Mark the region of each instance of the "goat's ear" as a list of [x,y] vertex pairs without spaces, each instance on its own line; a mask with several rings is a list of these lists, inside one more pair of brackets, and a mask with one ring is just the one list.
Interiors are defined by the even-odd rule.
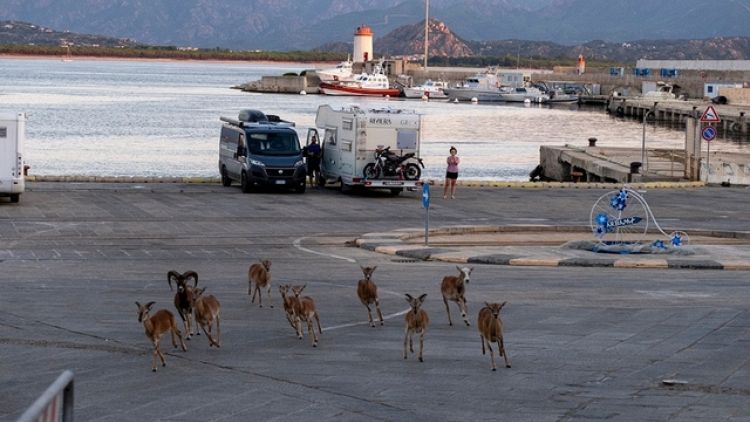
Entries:
[[150,310],[152,306],[155,302],[153,301],[150,302],[145,305],[146,308]]
[[413,298],[409,293],[405,294],[406,300],[411,303],[411,302],[413,299]]
[[371,273],[375,273],[374,272],[377,268],[377,266],[373,266],[371,269]]
[[302,285],[299,290],[301,293],[306,287],[306,283]]
[[461,273],[463,273],[463,269],[457,265],[456,264],[456,269]]
[[473,267],[469,267],[468,270],[469,270],[468,273],[471,274],[471,272],[472,272],[474,268]]
[[489,303],[485,301],[484,304],[487,305],[485,306],[489,308],[491,307],[490,303]]
[[141,306],[139,302],[137,301],[135,301],[135,303],[138,307],[140,311]]
[[503,308],[507,303],[507,301],[503,301],[499,306],[498,310],[499,308],[499,310]]
[[424,294],[422,294],[419,298],[420,303],[423,303],[427,295],[426,293]]
[[187,271],[181,276],[187,281],[189,278],[193,278],[194,282],[194,287],[197,287],[198,281],[198,274],[194,271]]

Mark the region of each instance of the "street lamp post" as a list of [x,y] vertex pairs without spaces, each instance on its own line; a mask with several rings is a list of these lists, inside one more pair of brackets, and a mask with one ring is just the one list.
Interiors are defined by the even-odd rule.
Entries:
[[654,102],[653,108],[649,110],[648,108],[643,115],[643,127],[642,142],[641,161],[644,171],[648,170],[647,160],[646,145],[646,126],[647,120],[649,113],[655,117],[656,106],[658,105],[658,102]]

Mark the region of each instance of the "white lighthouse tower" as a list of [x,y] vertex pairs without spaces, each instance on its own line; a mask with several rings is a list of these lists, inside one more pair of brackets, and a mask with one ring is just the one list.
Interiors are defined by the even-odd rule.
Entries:
[[353,55],[353,62],[365,62],[374,59],[373,52],[373,33],[370,27],[365,25],[356,28],[354,35],[353,48],[354,57]]

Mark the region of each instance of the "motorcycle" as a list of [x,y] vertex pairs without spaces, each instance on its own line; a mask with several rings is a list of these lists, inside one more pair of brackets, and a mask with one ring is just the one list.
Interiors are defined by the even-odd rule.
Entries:
[[396,153],[390,152],[390,147],[378,148],[375,151],[375,163],[369,163],[365,166],[363,172],[366,179],[376,179],[381,177],[398,177],[399,179],[414,180],[419,180],[421,173],[420,166],[413,162],[407,162],[410,160],[415,160],[424,168],[423,162],[421,158],[416,157],[416,153],[412,152],[400,156]]

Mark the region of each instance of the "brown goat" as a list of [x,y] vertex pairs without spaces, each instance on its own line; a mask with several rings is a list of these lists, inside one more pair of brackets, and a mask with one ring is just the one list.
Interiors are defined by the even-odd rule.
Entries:
[[322,330],[318,314],[316,310],[315,304],[312,298],[308,296],[301,297],[300,295],[306,286],[305,284],[301,286],[292,286],[291,288],[294,295],[294,307],[296,328],[299,339],[303,339],[302,330],[302,321],[306,321],[308,328],[308,332],[312,339],[312,346],[317,348],[318,337],[314,330],[312,320],[315,319],[317,323],[319,333],[322,334]]
[[[270,302],[271,284],[270,286],[271,276],[270,272],[271,268],[271,260],[263,260],[259,263],[255,263],[250,266],[248,272],[248,283],[249,281],[248,295],[252,295],[251,303],[254,303],[256,295],[258,295],[259,305],[262,308],[261,288],[267,288],[268,297]],[[253,282],[255,284],[255,288],[253,292]],[[269,306],[273,309],[273,304]]]
[[364,279],[358,280],[357,293],[359,298],[363,305],[367,308],[369,321],[371,327],[376,327],[372,317],[370,305],[374,303],[380,322],[380,326],[384,325],[383,317],[380,309],[378,296],[377,287],[371,278],[377,266],[371,267],[360,267],[364,275]]
[[466,325],[471,326],[467,318],[467,305],[465,297],[465,293],[466,289],[465,285],[469,283],[470,279],[470,275],[474,268],[465,267],[463,268],[456,266],[459,271],[459,276],[445,276],[442,281],[441,286],[441,290],[447,313],[448,313],[449,325],[453,326],[448,303],[449,300],[457,303],[461,312],[462,317]]
[[166,366],[165,358],[160,349],[160,339],[167,331],[171,331],[172,345],[177,349],[177,345],[175,337],[179,338],[181,347],[183,351],[187,351],[182,335],[177,325],[176,320],[173,314],[167,310],[163,309],[158,311],[152,316],[148,315],[154,302],[150,302],[145,305],[141,305],[137,300],[135,303],[138,308],[138,321],[142,323],[147,337],[151,340],[154,348],[152,364],[152,371],[156,372],[157,368],[156,364],[157,356],[161,359],[162,366]]
[[423,294],[417,298],[413,298],[410,294],[406,294],[406,300],[410,303],[411,309],[405,316],[405,327],[404,350],[403,357],[407,360],[407,342],[410,351],[414,354],[412,338],[412,334],[420,334],[420,346],[418,358],[420,362],[423,362],[423,348],[424,338],[429,321],[428,315],[421,307],[427,295]]
[[505,306],[507,302],[497,303],[489,303],[485,302],[485,306],[480,310],[477,323],[482,343],[482,353],[485,354],[485,342],[491,357],[491,367],[494,372],[496,369],[494,354],[491,345],[492,341],[497,342],[499,356],[504,357],[506,367],[511,368],[508,358],[507,353],[504,348],[503,329],[503,324],[499,314],[501,309]]
[[[197,288],[194,290],[195,296],[195,315],[196,321],[200,326],[208,338],[209,342],[209,347],[213,346],[220,347],[221,336],[220,333],[220,303],[213,295],[203,296],[206,288]],[[214,320],[216,323],[216,330],[217,336],[215,340],[212,336],[212,328]]]
[[288,295],[290,287],[289,285],[280,285],[279,288],[280,294],[285,312],[286,317],[292,328],[297,332],[297,329],[295,321],[295,313],[294,306],[296,302],[293,297],[293,295]]
[[[173,280],[177,287],[177,292],[174,297],[174,304],[183,322],[186,335],[186,339],[190,340],[192,333],[198,334],[197,327],[193,324],[194,318],[193,308],[195,299],[193,289],[198,285],[198,274],[194,271],[190,271],[180,274],[176,271],[172,270],[168,272],[168,281],[171,291]],[[193,279],[194,285],[192,287],[187,284],[190,279]]]

